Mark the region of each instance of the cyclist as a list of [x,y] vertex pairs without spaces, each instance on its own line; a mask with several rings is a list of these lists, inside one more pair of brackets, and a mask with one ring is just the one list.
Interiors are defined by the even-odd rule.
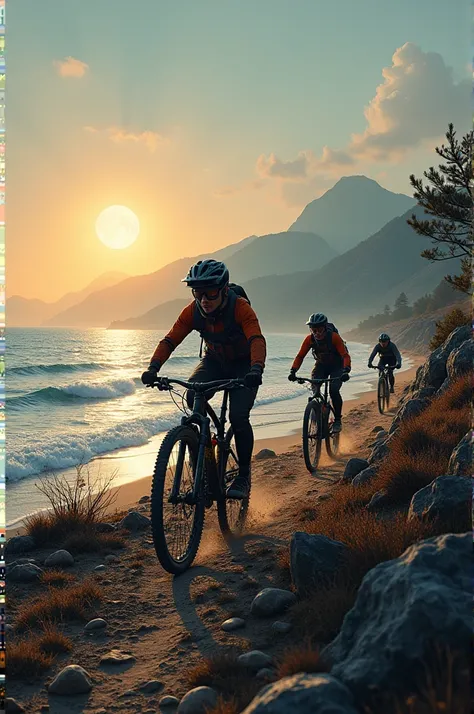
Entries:
[[[323,380],[329,377],[338,378],[330,382],[329,391],[335,415],[333,427],[334,432],[340,432],[342,428],[342,410],[343,402],[340,391],[343,382],[348,381],[351,368],[351,359],[346,345],[326,316],[320,313],[312,314],[306,323],[309,327],[310,333],[304,340],[298,353],[293,362],[288,379],[293,382],[297,379],[296,373],[301,366],[305,357],[311,349],[316,362],[312,372],[312,379],[319,379]],[[313,390],[315,394],[319,394],[320,386],[315,385]]]
[[[248,497],[250,466],[254,442],[253,432],[249,417],[264,371],[266,355],[266,341],[261,331],[257,316],[247,300],[229,287],[229,271],[224,263],[210,259],[199,261],[191,267],[183,280],[192,290],[194,300],[184,308],[168,334],[160,341],[142,378],[144,384],[153,384],[161,367],[178,345],[194,330],[200,333],[205,345],[205,353],[189,380],[207,382],[221,379],[244,378],[247,389],[231,390],[229,399],[230,407],[229,417],[234,433],[239,465],[239,473],[227,490],[229,498],[242,499]],[[195,393],[187,391],[187,404],[192,409]]]
[[[371,353],[368,362],[368,368],[373,367],[372,363],[377,354],[379,355],[379,362],[377,366],[378,368],[382,368],[387,365],[400,369],[402,362],[402,358],[396,345],[391,340],[387,333],[381,333],[379,336],[378,341]],[[394,393],[394,388],[395,380],[393,370],[389,370],[388,376],[390,385],[390,393]]]

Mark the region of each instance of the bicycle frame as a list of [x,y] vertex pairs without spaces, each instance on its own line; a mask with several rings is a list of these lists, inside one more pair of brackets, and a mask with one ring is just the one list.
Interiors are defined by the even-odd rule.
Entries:
[[336,381],[340,379],[340,377],[327,378],[323,380],[318,380],[306,378],[301,378],[297,377],[296,381],[300,383],[300,384],[307,383],[311,384],[313,386],[317,386],[321,387],[324,383],[324,396],[321,395],[321,390],[319,390],[317,394],[313,394],[312,399],[319,402],[324,405],[332,408],[329,397],[329,383],[332,381]]

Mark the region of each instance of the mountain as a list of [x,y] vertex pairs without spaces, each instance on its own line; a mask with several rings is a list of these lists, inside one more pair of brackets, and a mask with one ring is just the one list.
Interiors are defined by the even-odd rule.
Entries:
[[285,232],[257,237],[251,236],[238,243],[210,254],[206,254],[178,260],[153,273],[129,278],[118,285],[90,294],[85,300],[54,316],[45,323],[50,326],[81,326],[85,327],[106,326],[115,321],[141,315],[162,303],[178,299],[189,299],[189,289],[181,281],[191,265],[198,260],[207,257],[226,260],[233,282],[241,282],[269,275],[277,275],[304,269],[307,265],[322,266],[332,259],[336,253],[322,238],[314,234],[298,232]]
[[350,176],[342,178],[322,196],[308,204],[299,217],[288,230],[293,231],[309,231],[321,236],[340,254],[352,248],[378,231],[392,219],[403,214],[416,204],[415,200],[403,194],[397,194],[383,188],[375,181],[364,176]]
[[66,310],[73,305],[81,301],[94,292],[116,284],[128,277],[126,273],[115,271],[109,271],[99,276],[80,291],[70,292],[55,302],[49,303],[36,299],[30,299],[15,295],[7,299],[6,306],[8,313],[8,323],[10,327],[29,326],[38,326],[59,312]]

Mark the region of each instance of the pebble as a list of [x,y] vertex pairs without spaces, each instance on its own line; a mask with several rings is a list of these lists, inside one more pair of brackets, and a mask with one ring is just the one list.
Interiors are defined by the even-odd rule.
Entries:
[[240,628],[244,627],[246,623],[244,619],[236,617],[228,619],[222,623],[221,627],[223,631],[230,632]]

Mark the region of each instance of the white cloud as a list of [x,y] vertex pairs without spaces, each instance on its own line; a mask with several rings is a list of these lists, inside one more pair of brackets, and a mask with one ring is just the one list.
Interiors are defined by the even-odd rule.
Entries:
[[53,63],[58,74],[62,77],[82,78],[89,69],[89,65],[75,58],[69,56],[62,60],[55,60]]
[[143,144],[150,152],[154,153],[159,145],[169,144],[169,139],[156,132],[148,130],[140,132],[132,132],[128,131],[123,128],[114,126],[108,128],[104,130],[100,130],[92,126],[85,126],[84,131],[95,134],[100,133],[105,134],[109,139],[115,143],[121,144],[128,143]]

